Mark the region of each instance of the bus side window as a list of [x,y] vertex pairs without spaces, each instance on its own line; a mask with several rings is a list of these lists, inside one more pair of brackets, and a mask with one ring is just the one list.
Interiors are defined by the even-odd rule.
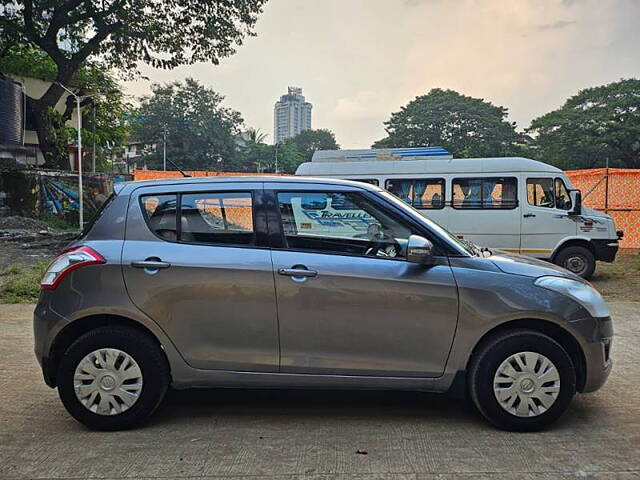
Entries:
[[387,180],[385,186],[387,190],[395,195],[405,202],[419,209],[440,209],[444,207],[445,187],[445,180],[441,178],[418,179],[393,179]]

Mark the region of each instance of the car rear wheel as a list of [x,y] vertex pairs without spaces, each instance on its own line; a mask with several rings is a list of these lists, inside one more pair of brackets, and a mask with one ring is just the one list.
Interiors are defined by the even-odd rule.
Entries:
[[116,327],[100,327],[85,334],[75,341],[66,351],[59,365],[57,378],[59,395],[65,407],[74,418],[90,428],[100,430],[119,430],[134,427],[149,417],[159,405],[165,395],[169,382],[169,372],[166,359],[158,344],[144,334],[130,328]]
[[546,427],[558,419],[567,408],[576,391],[576,375],[574,366],[570,357],[560,344],[547,335],[531,330],[514,330],[498,336],[484,343],[473,356],[469,373],[469,389],[471,398],[482,415],[498,428],[515,431],[535,431]]
[[558,265],[585,279],[590,279],[595,271],[596,265],[595,255],[586,247],[576,245],[563,248],[556,256],[554,262]]

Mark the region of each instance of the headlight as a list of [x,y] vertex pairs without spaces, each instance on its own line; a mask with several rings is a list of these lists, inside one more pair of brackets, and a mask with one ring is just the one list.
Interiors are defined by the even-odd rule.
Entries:
[[544,276],[537,279],[534,283],[537,286],[557,292],[567,296],[571,298],[587,309],[593,317],[607,317],[610,315],[608,307],[604,300],[597,290],[588,284],[582,283],[578,281],[566,278],[551,276]]

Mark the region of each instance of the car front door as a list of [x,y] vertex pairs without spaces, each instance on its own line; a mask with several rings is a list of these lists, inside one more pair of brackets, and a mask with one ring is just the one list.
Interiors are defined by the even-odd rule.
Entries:
[[274,207],[270,215],[279,220],[279,224],[270,220],[269,226],[276,225],[282,234],[272,253],[280,328],[281,372],[291,373],[433,377],[442,375],[456,327],[458,307],[457,288],[446,257],[437,257],[434,265],[427,266],[406,262],[406,240],[414,231],[399,212],[369,192],[334,189],[319,190],[308,184],[282,184],[272,194]]
[[540,258],[549,258],[556,247],[564,238],[576,236],[577,231],[577,224],[574,217],[569,215],[572,206],[570,197],[562,179],[548,176],[539,176],[527,175],[523,177],[526,195],[522,205],[521,230],[522,234],[521,245],[521,253]]
[[265,225],[263,212],[259,206],[262,193],[262,183],[218,183],[207,184],[195,183],[188,185],[138,188],[131,196],[128,212],[125,243],[122,256],[124,279],[132,301],[163,328],[187,362],[195,368],[252,371],[277,371],[279,358],[276,303],[270,253],[267,246],[261,244],[261,229]]

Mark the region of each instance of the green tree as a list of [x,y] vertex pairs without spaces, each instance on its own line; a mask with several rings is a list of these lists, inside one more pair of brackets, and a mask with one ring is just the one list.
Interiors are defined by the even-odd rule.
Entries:
[[615,167],[640,168],[640,79],[624,79],[607,85],[584,89],[568,99],[562,107],[533,120],[527,131],[536,138],[535,148],[531,150],[531,156],[564,169],[573,169],[603,167],[609,159],[609,165]]
[[61,127],[49,113],[65,92],[59,84],[70,85],[75,75],[87,61],[99,62],[104,69],[112,68],[135,75],[141,62],[158,68],[169,69],[194,62],[207,61],[217,64],[220,59],[231,55],[247,35],[254,35],[253,28],[266,0],[156,0],[152,5],[146,0],[0,0],[0,55],[6,55],[16,48],[35,47],[45,53],[55,65],[54,81],[40,98],[28,97],[27,104],[32,114],[41,149],[49,166],[62,166],[65,160],[51,145],[50,138],[53,130]]
[[[76,73],[69,84],[80,96],[85,92],[104,92],[109,94],[87,98],[81,102],[83,113],[83,143],[85,147],[97,146],[97,166],[104,168],[108,156],[113,150],[118,151],[127,140],[129,129],[122,119],[132,106],[126,100],[123,92],[114,75],[88,60]],[[56,76],[56,65],[43,51],[28,45],[22,45],[13,48],[0,58],[0,71],[16,77],[30,77],[52,82]],[[77,134],[75,128],[66,125],[76,107],[75,99],[69,95],[62,113],[50,108],[48,114],[52,127],[49,138],[49,149],[56,152],[56,157],[66,158],[68,145],[75,142]],[[108,142],[112,148],[106,153],[102,148]]]
[[[277,145],[278,171],[280,173],[294,174],[299,165],[305,161],[304,156],[299,151],[293,138],[289,138],[284,140]],[[272,147],[275,151],[276,146]],[[275,167],[274,163],[273,167]]]
[[436,89],[431,90],[427,95],[417,97],[397,112],[392,113],[390,120],[385,122],[387,137],[375,143],[374,148],[430,146],[442,146],[457,157],[479,157],[508,155],[513,154],[518,136],[515,130],[515,124],[507,121],[507,109],[483,100],[463,95],[451,90]]
[[316,150],[336,150],[340,148],[336,141],[334,133],[327,129],[319,129],[313,130],[305,130],[293,137],[293,139],[298,151],[306,161],[311,161],[313,154]]
[[163,162],[162,139],[166,135],[167,157],[183,169],[222,171],[234,171],[242,169],[238,140],[243,122],[240,113],[222,106],[223,97],[211,89],[205,87],[192,78],[188,78],[183,82],[178,82],[152,86],[152,95],[142,99],[140,107],[135,116],[134,137],[148,145],[155,144],[156,148],[147,152],[143,159],[149,167],[159,168]]

